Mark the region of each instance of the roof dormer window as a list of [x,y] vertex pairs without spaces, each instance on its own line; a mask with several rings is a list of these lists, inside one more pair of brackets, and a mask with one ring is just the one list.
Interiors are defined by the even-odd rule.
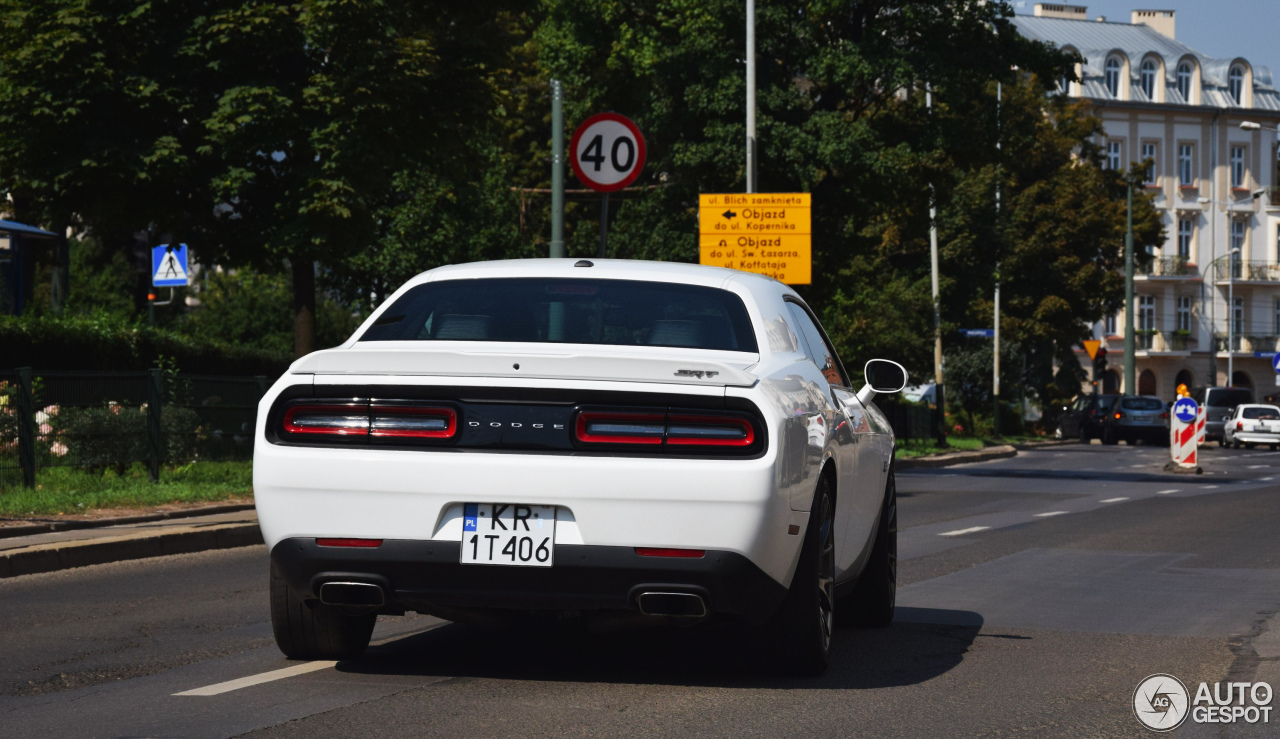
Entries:
[[1120,87],[1121,63],[1119,59],[1115,57],[1110,57],[1105,64],[1105,75],[1104,79],[1106,88],[1113,98],[1119,98]]
[[1155,89],[1157,69],[1156,63],[1152,60],[1148,59],[1143,62],[1140,69],[1140,85],[1144,94],[1149,101],[1155,101]]
[[1228,76],[1228,91],[1231,98],[1236,105],[1241,105],[1243,100],[1243,91],[1245,75],[1243,67],[1237,65],[1231,67]]
[[1191,64],[1184,62],[1178,65],[1176,75],[1176,83],[1177,89],[1184,103],[1191,103],[1191,92],[1193,72]]

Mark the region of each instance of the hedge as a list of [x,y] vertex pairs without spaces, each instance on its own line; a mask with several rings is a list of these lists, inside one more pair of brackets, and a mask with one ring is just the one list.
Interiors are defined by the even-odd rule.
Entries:
[[0,370],[28,366],[43,370],[139,370],[155,367],[162,356],[174,362],[179,371],[196,374],[227,375],[266,375],[273,379],[284,373],[291,361],[291,357],[199,339],[170,330],[114,322],[94,317],[69,317],[65,318],[0,316]]

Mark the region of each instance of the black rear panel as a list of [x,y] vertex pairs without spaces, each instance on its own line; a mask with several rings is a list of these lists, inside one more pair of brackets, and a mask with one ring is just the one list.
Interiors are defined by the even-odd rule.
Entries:
[[[267,438],[272,444],[342,448],[384,448],[436,452],[505,451],[624,456],[723,457],[759,457],[767,447],[767,430],[756,407],[744,399],[709,396],[554,389],[455,387],[451,386],[319,385],[292,387],[274,403],[267,422]],[[746,447],[717,447],[658,445],[641,449],[624,444],[583,444],[575,435],[575,419],[581,410],[638,412],[677,416],[700,413],[748,420],[755,431],[755,441]],[[284,412],[293,405],[331,404],[376,407],[383,404],[427,405],[451,409],[457,413],[457,433],[450,439],[377,439],[366,436],[322,437],[287,433],[283,425]]]

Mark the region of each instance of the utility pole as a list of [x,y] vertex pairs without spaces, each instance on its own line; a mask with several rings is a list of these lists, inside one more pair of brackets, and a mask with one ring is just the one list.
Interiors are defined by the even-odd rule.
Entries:
[[550,82],[552,98],[552,147],[551,158],[552,162],[551,183],[551,238],[549,252],[551,258],[565,258],[564,227],[564,127],[562,82],[553,78]]
[[[1208,387],[1217,386],[1217,352],[1216,311],[1217,294],[1216,281],[1217,277],[1216,264],[1216,212],[1218,197],[1217,179],[1218,127],[1219,111],[1211,121],[1210,136],[1211,140],[1210,153],[1211,192],[1210,217],[1210,268],[1207,275],[1208,279],[1201,282],[1202,302],[1206,291],[1209,310],[1209,368]],[[1231,385],[1231,378],[1227,377],[1226,385]],[[1231,309],[1229,305],[1228,316]]]
[[[935,364],[935,399],[937,407],[937,435],[940,446],[945,444],[945,400],[942,358],[942,339],[940,313],[939,256],[936,214],[936,190],[930,182],[930,205],[929,209],[930,231],[931,279],[935,342],[934,354]],[[931,117],[932,101],[931,84],[926,83],[926,107]]]
[[756,79],[755,48],[755,0],[746,0],[746,193],[755,193],[757,188],[756,175]]
[[1127,223],[1125,241],[1125,290],[1124,383],[1123,394],[1136,395],[1135,360],[1134,293],[1133,203],[1133,185],[1131,177],[1127,187]]
[[[997,255],[994,292],[993,351],[993,397],[994,401],[993,422],[993,436],[1000,437],[1000,285],[999,260]],[[997,151],[997,176],[995,194],[995,205],[996,223],[998,227],[1001,204],[1000,157],[1002,149],[1000,120],[1002,97],[1002,83],[997,81],[997,109],[996,113],[997,133],[996,145]]]

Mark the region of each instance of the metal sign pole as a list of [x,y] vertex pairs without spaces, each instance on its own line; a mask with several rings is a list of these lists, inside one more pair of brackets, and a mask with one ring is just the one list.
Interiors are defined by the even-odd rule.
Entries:
[[607,226],[609,202],[609,192],[603,194],[601,203],[600,220],[600,235],[598,253],[598,258],[602,259],[606,258],[607,230]]
[[756,77],[755,54],[755,0],[746,0],[746,147],[746,193],[756,193]]
[[551,186],[551,238],[549,252],[550,258],[561,258],[565,257],[564,225],[564,128],[562,83],[554,78],[551,82],[552,104],[552,161]]

